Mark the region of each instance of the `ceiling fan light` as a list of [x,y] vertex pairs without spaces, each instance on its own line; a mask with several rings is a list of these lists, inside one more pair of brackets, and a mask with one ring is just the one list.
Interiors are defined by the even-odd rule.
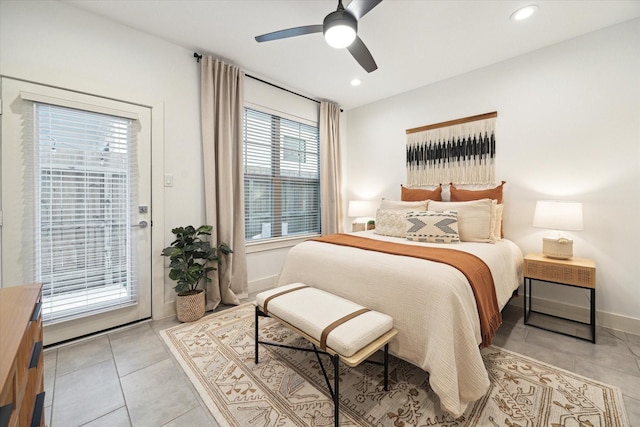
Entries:
[[354,40],[356,35],[355,31],[351,27],[344,25],[337,25],[325,31],[325,39],[329,45],[335,48],[344,48],[350,45]]
[[334,48],[344,48],[350,45],[355,39],[357,32],[357,21],[350,13],[343,11],[337,11],[326,16],[323,25],[324,36],[327,43]]

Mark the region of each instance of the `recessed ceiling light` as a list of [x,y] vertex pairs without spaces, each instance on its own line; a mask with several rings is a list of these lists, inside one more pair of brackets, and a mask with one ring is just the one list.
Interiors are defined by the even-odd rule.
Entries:
[[353,86],[359,86],[362,82],[359,78],[355,78],[351,80],[350,84]]
[[537,11],[538,7],[537,5],[528,5],[517,10],[512,14],[510,18],[515,21],[520,21],[528,18],[532,15]]

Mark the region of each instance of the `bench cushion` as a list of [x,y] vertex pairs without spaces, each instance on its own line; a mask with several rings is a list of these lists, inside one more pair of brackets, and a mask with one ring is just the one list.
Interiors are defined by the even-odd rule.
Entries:
[[[284,294],[269,300],[267,308],[268,312],[306,333],[320,342],[322,332],[328,325],[341,318],[364,307],[348,300],[324,291],[309,286],[301,289]],[[393,328],[393,319],[388,315],[373,311],[368,311],[349,320],[332,330],[327,337],[327,346],[342,356],[349,357],[375,340]],[[279,287],[259,293],[256,297],[255,304],[264,310],[264,301],[270,296],[292,288],[306,286],[301,283],[294,283],[289,285]]]

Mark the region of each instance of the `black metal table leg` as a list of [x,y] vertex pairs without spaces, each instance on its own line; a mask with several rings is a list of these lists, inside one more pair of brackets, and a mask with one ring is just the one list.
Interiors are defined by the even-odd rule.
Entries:
[[334,391],[333,395],[334,399],[334,426],[337,427],[339,426],[339,355],[333,355],[332,359],[334,366]]
[[[596,326],[595,322],[596,314],[595,287],[590,289],[590,309],[589,322],[581,321],[566,317],[538,311],[533,311],[532,307],[533,291],[533,278],[524,277],[524,324],[530,326],[572,337],[595,343]],[[537,322],[530,323],[530,318],[532,313],[559,319],[566,321],[589,326],[591,337],[584,337],[583,334],[572,334],[540,324],[534,324]],[[537,281],[550,283],[584,289],[583,286],[559,282],[540,279],[535,279]]]
[[523,303],[524,309],[524,323],[527,324],[528,318],[528,314],[531,307],[530,300],[531,296],[528,293],[528,286],[530,292],[531,284],[531,280],[525,277],[524,280],[524,305]]
[[595,298],[596,300],[595,288],[593,288],[589,291],[591,291],[590,314],[591,338],[592,336],[591,342],[595,344],[595,340],[596,330],[595,326],[596,308],[596,303]]

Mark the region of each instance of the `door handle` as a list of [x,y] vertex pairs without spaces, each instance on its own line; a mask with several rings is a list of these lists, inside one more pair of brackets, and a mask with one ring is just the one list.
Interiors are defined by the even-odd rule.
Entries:
[[146,228],[148,226],[148,222],[146,220],[142,220],[137,224],[132,225],[132,227]]

